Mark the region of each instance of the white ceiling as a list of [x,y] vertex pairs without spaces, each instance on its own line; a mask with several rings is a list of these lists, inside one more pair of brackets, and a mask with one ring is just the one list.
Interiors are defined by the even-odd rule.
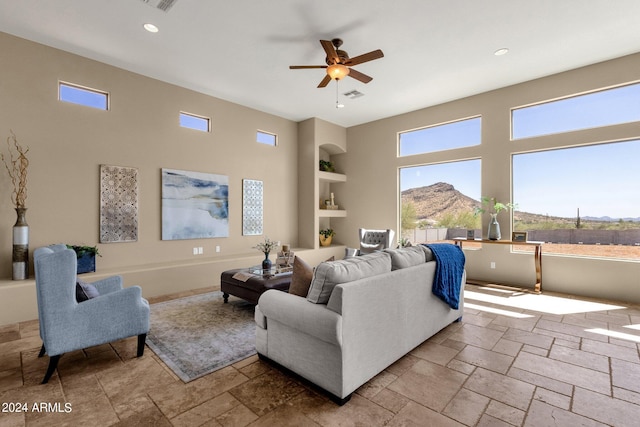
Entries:
[[[178,0],[167,13],[138,0],[55,0],[0,0],[0,31],[18,36],[220,98],[296,121],[317,117],[347,127],[402,113],[640,51],[640,0],[374,0],[313,1],[295,0]],[[288,70],[289,65],[324,64],[324,54],[319,39],[344,39],[343,48],[351,57],[377,49],[384,51],[384,58],[353,67],[375,78],[367,85],[348,77],[339,83],[340,99],[346,108],[336,109],[336,85],[333,81],[324,89],[315,88],[323,77],[324,70]],[[160,30],[155,35],[144,31],[142,25],[148,22],[156,24]],[[355,89],[365,94],[362,98],[348,99],[341,94]],[[511,50],[506,56],[494,56],[493,51],[505,47]]]

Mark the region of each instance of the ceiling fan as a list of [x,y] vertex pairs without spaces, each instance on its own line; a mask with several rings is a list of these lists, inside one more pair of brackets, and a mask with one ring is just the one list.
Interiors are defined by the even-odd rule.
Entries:
[[338,48],[344,43],[340,38],[335,38],[330,41],[324,40],[319,40],[326,53],[326,61],[327,65],[293,65],[288,68],[293,69],[316,69],[314,68],[326,69],[327,73],[318,86],[320,88],[326,87],[332,79],[340,80],[348,75],[353,78],[364,83],[370,82],[373,78],[350,67],[383,57],[384,55],[382,51],[378,49],[349,59],[348,53]]

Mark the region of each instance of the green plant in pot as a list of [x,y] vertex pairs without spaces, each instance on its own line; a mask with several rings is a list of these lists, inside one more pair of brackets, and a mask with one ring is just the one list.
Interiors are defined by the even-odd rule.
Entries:
[[333,163],[329,161],[324,160],[320,160],[319,163],[319,167],[320,171],[333,172],[335,172],[335,169]]
[[509,203],[505,204],[497,201],[497,199],[493,197],[489,198],[482,195],[481,200],[482,206],[477,207],[474,208],[474,216],[485,213],[487,211],[483,206],[488,205],[493,210],[489,212],[491,217],[488,228],[487,237],[490,240],[500,240],[501,236],[499,224],[497,220],[497,216],[501,211],[511,209],[517,208],[517,204]]
[[332,243],[332,238],[335,234],[334,230],[330,228],[320,230],[319,235],[320,241],[320,245],[323,246],[328,246]]
[[102,256],[99,252],[97,246],[74,245],[70,245],[66,244],[67,248],[74,250],[76,252],[77,260],[77,274],[92,272],[96,272],[95,261],[95,256]]

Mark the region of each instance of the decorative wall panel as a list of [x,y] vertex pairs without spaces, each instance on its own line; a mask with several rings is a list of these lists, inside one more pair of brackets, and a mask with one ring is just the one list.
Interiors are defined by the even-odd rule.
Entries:
[[259,235],[263,234],[263,182],[258,180],[243,179],[243,235]]
[[136,168],[104,165],[100,165],[100,234],[99,239],[100,243],[125,242],[137,241],[138,237],[138,188],[137,175],[138,171]]

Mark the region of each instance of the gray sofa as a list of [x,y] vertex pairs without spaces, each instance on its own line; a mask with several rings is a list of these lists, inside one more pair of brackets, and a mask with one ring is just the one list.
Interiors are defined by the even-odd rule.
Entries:
[[411,248],[391,249],[345,260],[322,263],[315,269],[308,299],[270,289],[261,296],[255,311],[256,329],[256,348],[260,357],[273,362],[295,373],[330,393],[334,401],[344,404],[356,389],[427,339],[451,323],[461,318],[463,311],[463,290],[466,277],[463,272],[459,308],[454,309],[431,293],[436,264],[429,249],[419,246]]

